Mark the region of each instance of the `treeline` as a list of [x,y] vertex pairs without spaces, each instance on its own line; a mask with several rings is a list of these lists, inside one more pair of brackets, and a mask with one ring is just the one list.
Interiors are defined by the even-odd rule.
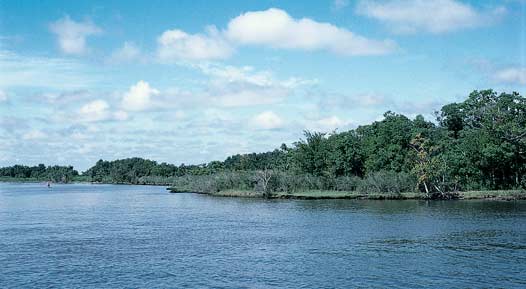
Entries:
[[[109,161],[100,160],[92,167],[83,173],[84,176],[88,176],[92,182],[115,183],[130,183],[134,184],[157,183],[166,184],[166,178],[173,177],[190,176],[205,176],[219,173],[227,171],[252,171],[264,169],[276,169],[281,170],[285,168],[284,163],[286,159],[286,151],[280,150],[276,150],[271,152],[229,156],[224,162],[217,161],[213,161],[207,164],[193,165],[188,165],[182,164],[178,166],[172,164],[162,163],[140,158],[132,158]],[[158,180],[154,182],[151,180]]]
[[66,183],[71,181],[79,176],[79,173],[71,166],[47,166],[47,168],[44,164],[40,164],[37,166],[31,166],[15,165],[13,166],[0,168],[0,177],[18,179],[31,179],[37,181],[45,181],[62,182]]
[[517,93],[497,93],[491,90],[473,91],[464,102],[445,105],[436,115],[436,122],[427,121],[421,116],[411,119],[403,115],[390,112],[385,113],[383,120],[341,133],[331,133],[305,132],[305,138],[288,147],[284,145],[271,152],[234,155],[221,162],[214,161],[207,164],[187,166],[183,165],[178,166],[135,158],[108,162],[100,161],[85,173],[95,181],[135,183],[181,183],[181,187],[191,187],[191,176],[215,176],[194,178],[199,187],[217,178],[217,184],[209,184],[210,190],[221,189],[251,188],[257,185],[256,172],[270,169],[275,175],[269,182],[275,190],[292,190],[309,189],[334,190],[372,189],[388,191],[413,190],[428,192],[438,191],[511,189],[526,187],[526,99]]
[[473,91],[465,101],[446,105],[436,112],[436,121],[430,121],[419,115],[413,119],[391,112],[384,113],[384,119],[340,133],[305,132],[305,137],[289,146],[283,144],[275,151],[230,156],[226,160],[197,165],[175,165],[136,158],[111,161],[99,161],[82,175],[95,182],[174,185],[182,190],[216,191],[234,189],[271,191],[324,190],[348,190],[393,192],[416,191],[431,193],[440,193],[464,190],[489,190],[526,188],[526,99],[517,93],[497,93],[491,90]]

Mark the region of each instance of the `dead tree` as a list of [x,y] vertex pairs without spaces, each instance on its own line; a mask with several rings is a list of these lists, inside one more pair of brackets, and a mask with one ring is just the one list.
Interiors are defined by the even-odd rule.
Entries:
[[265,170],[258,170],[256,173],[256,180],[258,184],[259,185],[260,185],[263,192],[263,196],[266,198],[270,198],[271,194],[271,192],[269,188],[269,183],[273,176],[273,170],[271,170],[267,168],[263,169]]

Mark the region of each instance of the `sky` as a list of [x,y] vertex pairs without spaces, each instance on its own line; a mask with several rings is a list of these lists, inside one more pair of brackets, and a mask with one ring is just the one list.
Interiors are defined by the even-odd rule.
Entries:
[[378,120],[389,110],[412,117],[421,114],[431,121],[442,105],[464,100],[471,91],[491,88],[499,92],[518,92],[524,95],[526,87],[526,1],[516,0],[488,1],[426,0],[228,1],[34,1],[0,0],[0,166],[48,164],[73,165],[82,172],[100,159],[111,160],[130,157],[142,157],[175,164],[196,164],[223,159],[232,154],[268,151],[299,140],[304,130],[327,132],[343,131]]

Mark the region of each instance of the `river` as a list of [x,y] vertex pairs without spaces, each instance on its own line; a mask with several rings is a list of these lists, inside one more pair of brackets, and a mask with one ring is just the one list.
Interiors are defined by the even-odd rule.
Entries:
[[284,288],[301,288],[398,287],[409,288],[438,287],[487,287],[526,288],[526,201],[430,201],[313,200],[271,200],[215,197],[196,194],[169,194],[164,187],[146,186],[73,184],[68,185],[22,184],[0,183],[0,288],[38,288],[49,287],[72,288],[171,288],[175,287]]

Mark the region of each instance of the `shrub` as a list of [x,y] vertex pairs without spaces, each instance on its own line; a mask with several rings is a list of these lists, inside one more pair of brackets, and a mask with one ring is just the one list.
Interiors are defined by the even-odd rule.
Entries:
[[398,194],[404,192],[410,192],[415,190],[416,179],[413,175],[403,172],[398,173],[391,171],[379,171],[367,175],[360,183],[357,190],[367,193],[393,193]]

